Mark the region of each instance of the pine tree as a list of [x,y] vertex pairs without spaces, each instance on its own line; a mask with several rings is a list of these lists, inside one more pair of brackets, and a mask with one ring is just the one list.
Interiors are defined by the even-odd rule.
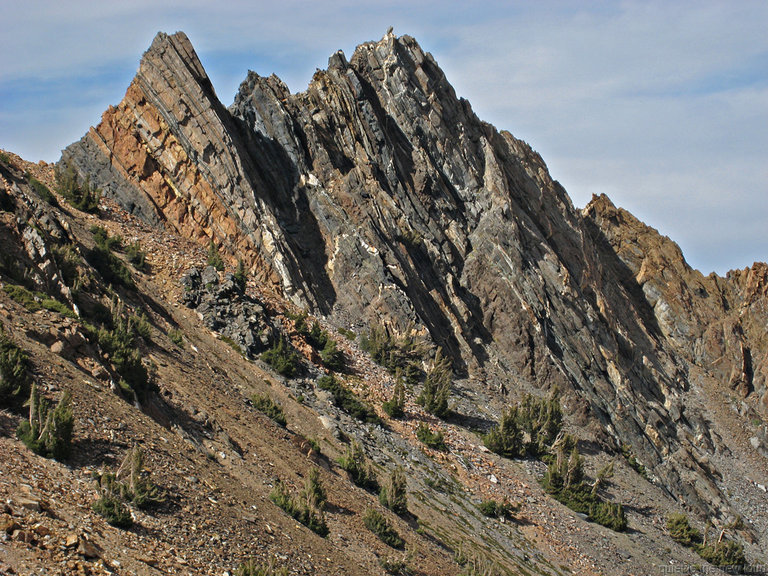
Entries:
[[407,483],[404,469],[398,465],[392,472],[387,482],[382,488],[379,497],[380,503],[397,514],[402,516],[408,513],[407,496]]
[[398,377],[397,381],[394,388],[392,398],[382,404],[382,408],[390,417],[398,419],[403,417],[405,413],[404,409],[405,407],[405,388],[402,379]]
[[435,358],[431,368],[428,372],[421,395],[417,398],[417,402],[424,407],[426,411],[438,417],[443,417],[448,414],[449,409],[448,398],[449,398],[452,373],[450,365],[450,359],[442,354],[442,349],[438,348]]
[[219,252],[218,248],[212,239],[209,244],[208,252],[207,265],[214,267],[218,271],[224,270],[224,262]]
[[74,419],[71,407],[71,399],[69,393],[65,392],[58,404],[51,410],[48,400],[40,395],[34,383],[31,388],[29,403],[29,419],[21,423],[17,431],[17,436],[34,452],[42,456],[60,459],[64,459],[69,455],[73,430]]
[[236,271],[234,275],[234,281],[241,291],[245,291],[247,282],[247,274],[243,260],[239,257]]

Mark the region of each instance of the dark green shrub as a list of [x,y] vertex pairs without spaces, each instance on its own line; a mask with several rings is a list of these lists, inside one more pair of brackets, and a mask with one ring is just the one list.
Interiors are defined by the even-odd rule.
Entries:
[[726,539],[711,545],[699,545],[694,548],[697,553],[705,560],[711,564],[718,567],[739,566],[743,566],[747,564],[742,545]]
[[209,244],[208,252],[207,265],[214,267],[218,271],[224,271],[224,262],[215,243],[211,240]]
[[375,472],[371,464],[366,457],[362,447],[359,443],[353,441],[347,448],[345,453],[338,461],[339,466],[346,471],[349,475],[354,484],[364,489],[372,491],[376,491],[379,487]]
[[627,522],[623,506],[602,500],[594,488],[585,482],[582,460],[573,437],[567,435],[550,461],[547,472],[541,483],[546,491],[559,501],[576,512],[585,514],[590,521],[600,524],[616,531],[624,531],[627,527]]
[[407,498],[407,483],[404,469],[399,466],[393,470],[386,483],[383,485],[379,494],[379,500],[381,504],[395,513],[402,516],[408,513]]
[[309,334],[309,328],[306,323],[307,317],[307,313],[303,311],[296,314],[287,311],[286,316],[294,322],[294,328],[297,333],[307,338]]
[[386,573],[392,576],[415,576],[416,573],[408,566],[406,559],[380,559],[379,564]]
[[331,393],[335,405],[357,420],[369,423],[377,424],[381,424],[381,420],[376,414],[371,407],[361,402],[351,391],[338,381],[334,375],[327,375],[319,378],[317,382],[318,387]]
[[138,347],[136,337],[139,336],[141,318],[136,316],[126,317],[121,304],[114,304],[111,314],[113,329],[102,328],[96,329],[92,327],[88,327],[89,337],[98,343],[103,352],[107,354],[116,371],[135,394],[139,400],[144,400],[149,393],[156,391],[157,387],[147,368],[142,361],[142,354]]
[[[363,350],[369,353],[374,361],[383,366],[393,374],[399,369],[406,369],[407,366],[412,365],[418,375],[417,382],[420,378],[421,372],[416,365],[416,360],[421,358],[427,352],[425,343],[411,333],[398,339],[391,337],[383,327],[374,327],[368,332],[360,335],[360,345]],[[407,378],[407,383],[412,384]]]
[[672,514],[667,519],[666,526],[673,540],[686,547],[692,547],[701,542],[701,536],[700,532],[691,526],[689,522],[688,517],[682,514]]
[[142,250],[141,246],[137,241],[128,245],[125,252],[126,257],[131,265],[137,270],[144,270],[146,267],[146,253]]
[[419,404],[428,412],[438,417],[445,417],[449,411],[448,398],[449,400],[452,372],[449,359],[442,355],[442,350],[438,348],[434,362],[427,374],[423,389],[416,401]]
[[149,472],[145,469],[143,453],[139,445],[135,445],[127,454],[116,474],[116,481],[120,483],[120,493],[123,498],[142,510],[164,503],[167,497],[152,480]]
[[590,505],[588,516],[591,521],[618,532],[626,530],[628,524],[623,507],[620,503],[613,503],[600,500]]
[[58,404],[52,410],[48,401],[38,393],[36,386],[32,384],[29,402],[29,418],[21,423],[17,430],[17,436],[28,448],[37,454],[48,458],[65,459],[70,453],[74,421],[69,393],[65,392]]
[[518,507],[504,500],[503,502],[498,502],[494,500],[484,500],[478,507],[482,514],[490,518],[507,519],[514,519],[514,513]]
[[338,332],[344,336],[349,340],[354,341],[357,337],[354,331],[344,328],[338,328]]
[[133,524],[133,520],[129,511],[123,502],[117,497],[113,495],[103,495],[93,504],[92,509],[106,519],[110,525],[120,528],[130,528]]
[[122,250],[123,240],[121,236],[110,236],[108,231],[103,227],[98,225],[94,225],[89,228],[95,243],[105,249],[111,251]]
[[59,271],[66,286],[71,288],[75,288],[81,275],[79,267],[83,262],[73,245],[52,245],[51,251]]
[[30,175],[28,180],[30,185],[40,198],[52,206],[57,207],[59,206],[58,202],[56,198],[47,186],[32,176]]
[[323,349],[329,341],[329,336],[327,332],[323,330],[317,321],[314,320],[307,336],[310,344],[316,349]]
[[486,447],[491,451],[507,458],[516,458],[525,455],[525,449],[522,431],[518,423],[517,410],[516,405],[503,413],[498,424],[491,429],[487,434],[483,436],[483,441]]
[[510,458],[529,456],[540,457],[548,452],[550,445],[556,438],[562,428],[562,414],[558,394],[556,390],[549,399],[538,399],[529,394],[524,397],[523,401],[504,412],[498,425],[484,436],[484,443],[488,449],[500,455]]
[[270,494],[270,500],[299,522],[306,526],[314,532],[323,537],[327,535],[329,531],[324,518],[324,514],[322,509],[311,505],[310,498],[314,492],[310,488],[306,487],[302,494],[303,503],[298,501],[288,493],[287,489],[283,483],[278,481]]
[[364,514],[363,519],[365,526],[387,545],[397,549],[403,549],[405,542],[394,528],[392,528],[384,516],[379,512],[372,508],[367,508]]
[[286,426],[287,422],[282,408],[272,400],[269,396],[256,394],[252,397],[252,401],[255,408],[269,417],[278,424],[282,426]]
[[41,292],[34,292],[29,290],[23,286],[14,284],[5,284],[2,289],[15,301],[23,306],[32,313],[42,309],[50,310],[71,318],[76,318],[75,313],[63,303]]
[[667,520],[667,528],[673,540],[686,547],[692,548],[699,556],[711,564],[718,567],[737,566],[742,566],[746,564],[743,546],[724,537],[725,530],[733,527],[739,523],[726,526],[722,531],[717,541],[713,544],[708,543],[706,538],[703,538],[701,533],[690,525],[687,516],[680,514],[671,514]]
[[28,374],[29,361],[27,353],[14,343],[5,331],[4,326],[0,322],[0,407],[10,406],[20,402],[27,395],[30,382]]
[[106,282],[112,285],[119,285],[131,289],[135,287],[132,277],[129,270],[121,260],[106,248],[98,244],[86,252],[86,258],[91,265],[95,268]]
[[66,199],[68,203],[79,210],[90,213],[98,213],[98,204],[101,193],[96,187],[91,186],[88,178],[82,183],[74,167],[61,165],[56,168],[55,174],[58,192]]
[[271,366],[277,373],[289,378],[293,376],[297,373],[299,365],[298,357],[290,344],[286,339],[281,337],[274,342],[272,348],[262,353],[261,358],[264,362]]
[[175,329],[170,329],[168,332],[168,337],[176,346],[181,347],[183,346],[183,334],[181,330]]
[[303,505],[307,508],[321,511],[325,509],[327,496],[321,481],[318,469],[313,467],[310,470],[306,480],[304,488],[300,494]]
[[340,350],[339,350],[335,341],[329,337],[327,337],[326,342],[319,354],[323,363],[328,369],[336,371],[343,371],[346,367],[344,353]]
[[382,408],[386,414],[392,418],[399,419],[404,417],[405,413],[405,388],[402,379],[398,378],[393,391],[393,397],[389,400],[382,403]]
[[241,291],[245,291],[247,284],[247,274],[243,260],[238,258],[238,263],[236,271],[234,275],[234,281]]
[[417,438],[423,443],[430,448],[441,451],[446,451],[447,449],[442,431],[432,432],[429,427],[424,421],[418,427],[416,433]]

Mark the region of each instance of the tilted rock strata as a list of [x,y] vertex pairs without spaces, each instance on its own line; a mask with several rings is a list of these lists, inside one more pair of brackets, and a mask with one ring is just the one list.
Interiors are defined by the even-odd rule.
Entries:
[[[688,384],[686,360],[714,363],[718,345],[733,349],[736,342],[714,334],[686,353],[685,339],[700,318],[675,317],[652,295],[663,288],[643,282],[606,227],[576,211],[562,187],[551,179],[541,158],[526,144],[478,119],[467,102],[458,98],[435,61],[411,37],[388,34],[379,42],[360,45],[349,62],[340,51],[330,58],[328,70],[317,72],[306,92],[291,95],[280,79],[249,73],[229,112],[220,104],[186,36],[157,36],[123,102],[105,114],[101,124],[62,155],[108,194],[148,221],[168,223],[186,237],[219,243],[226,252],[244,257],[260,280],[282,290],[293,301],[346,324],[353,318],[358,330],[381,323],[398,333],[412,328],[427,333],[453,357],[457,372],[497,390],[558,386],[567,393],[571,411],[579,424],[593,423],[592,432],[603,445],[629,444],[667,491],[687,499],[694,508],[728,514],[724,498],[711,473],[697,461],[692,417],[681,409]],[[744,299],[765,290],[765,280],[733,277]],[[755,384],[754,374],[744,361],[742,373]],[[674,268],[675,282],[689,282]],[[737,328],[723,323],[729,335]]]
[[768,300],[768,265],[756,262],[750,269],[730,271],[725,278],[712,274],[705,276],[687,264],[678,246],[622,209],[616,208],[606,196],[594,197],[583,212],[598,224],[618,255],[636,277],[666,339],[689,360],[705,368],[722,382],[744,397],[754,394],[759,400],[758,405],[764,414],[768,415],[768,396],[765,391],[768,374]]

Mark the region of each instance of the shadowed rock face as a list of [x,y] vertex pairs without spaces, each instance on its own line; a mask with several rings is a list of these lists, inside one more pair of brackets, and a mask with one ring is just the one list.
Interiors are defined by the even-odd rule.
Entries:
[[468,386],[488,385],[492,390],[557,387],[566,391],[574,422],[585,426],[606,447],[628,444],[661,485],[699,510],[728,515],[729,507],[703,455],[720,449],[715,442],[698,442],[701,427],[717,426],[685,404],[692,365],[748,397],[765,388],[766,266],[720,278],[705,278],[688,267],[676,246],[600,198],[579,213],[561,186],[551,179],[541,158],[528,145],[476,118],[468,102],[458,97],[431,55],[423,52],[414,39],[387,34],[380,42],[359,45],[349,62],[340,51],[330,58],[327,70],[317,72],[305,93],[291,94],[278,78],[249,73],[229,111],[222,106],[187,38],[179,33],[155,38],[121,104],[106,111],[100,124],[64,151],[63,159],[135,214],[244,259],[260,280],[296,303],[358,329],[382,323],[395,333],[413,329],[427,334],[450,354]]

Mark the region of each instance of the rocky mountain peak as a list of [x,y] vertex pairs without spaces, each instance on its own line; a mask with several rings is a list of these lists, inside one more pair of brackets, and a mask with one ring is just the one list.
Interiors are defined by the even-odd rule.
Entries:
[[[433,57],[412,38],[388,33],[379,41],[360,45],[349,60],[338,51],[304,91],[292,95],[281,80],[249,72],[229,110],[219,102],[186,36],[159,34],[121,103],[105,113],[101,123],[64,151],[62,159],[132,213],[203,245],[213,244],[232,260],[241,258],[264,287],[340,327],[362,333],[380,327],[392,335],[419,334],[449,355],[459,388],[481,389],[500,404],[531,390],[540,395],[555,387],[563,391],[572,420],[597,447],[615,451],[628,445],[658,485],[699,511],[727,517],[739,506],[722,491],[710,465],[727,452],[720,440],[722,416],[685,403],[688,393],[702,382],[738,392],[747,412],[765,407],[766,344],[764,334],[764,268],[723,279],[703,276],[686,264],[678,246],[600,196],[577,212],[561,185],[550,177],[543,159],[528,145],[478,119],[467,102],[458,97]],[[754,319],[732,311],[749,309]]]

